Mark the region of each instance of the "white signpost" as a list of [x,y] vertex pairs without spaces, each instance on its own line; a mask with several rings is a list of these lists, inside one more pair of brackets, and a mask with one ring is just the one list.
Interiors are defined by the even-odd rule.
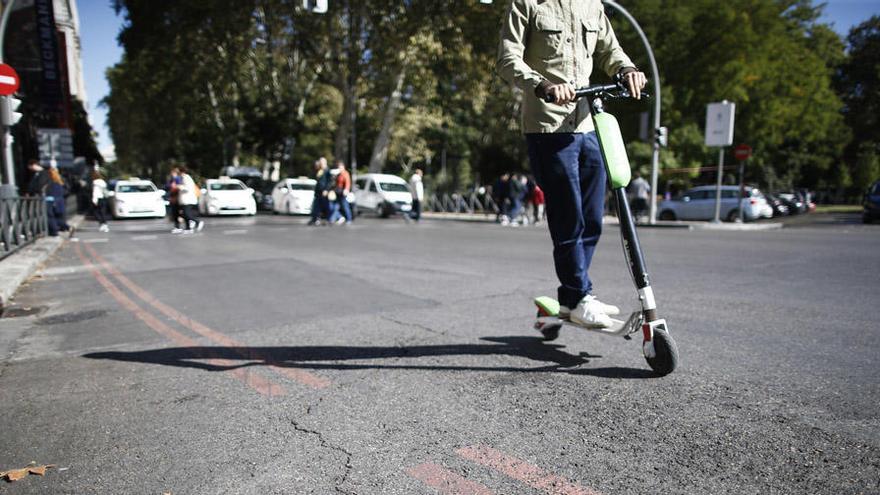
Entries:
[[721,197],[721,189],[723,178],[724,148],[733,144],[735,104],[725,100],[719,103],[711,103],[707,106],[705,140],[706,147],[720,147],[716,195],[715,212],[713,222],[720,223]]

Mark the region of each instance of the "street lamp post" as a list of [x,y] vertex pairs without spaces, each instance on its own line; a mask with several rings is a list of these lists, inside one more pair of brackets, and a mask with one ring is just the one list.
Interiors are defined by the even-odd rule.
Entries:
[[655,136],[652,149],[651,194],[650,210],[649,211],[650,219],[649,221],[652,225],[656,223],[657,205],[657,192],[659,168],[659,160],[660,144],[657,134],[661,126],[661,87],[660,83],[659,72],[653,52],[649,42],[644,32],[638,23],[632,15],[615,1],[611,0],[603,0],[603,3],[615,9],[619,12],[629,21],[636,31],[641,39],[647,52],[648,57],[651,70],[651,76],[654,82],[654,136]]

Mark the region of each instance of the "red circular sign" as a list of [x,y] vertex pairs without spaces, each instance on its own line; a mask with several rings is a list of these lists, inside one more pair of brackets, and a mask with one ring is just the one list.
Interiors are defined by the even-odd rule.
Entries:
[[20,83],[19,77],[15,70],[10,66],[6,64],[0,64],[0,96],[8,96],[13,94],[18,90]]
[[740,144],[735,148],[734,153],[734,157],[738,160],[746,160],[750,158],[752,153],[752,148],[745,144]]

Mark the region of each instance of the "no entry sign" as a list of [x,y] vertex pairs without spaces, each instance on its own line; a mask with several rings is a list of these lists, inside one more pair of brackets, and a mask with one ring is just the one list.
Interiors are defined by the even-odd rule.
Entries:
[[13,94],[18,90],[20,83],[19,77],[15,70],[10,66],[6,64],[0,64],[0,96],[8,96]]
[[734,153],[734,157],[738,160],[742,161],[750,158],[752,153],[752,148],[745,144],[740,144],[735,148]]

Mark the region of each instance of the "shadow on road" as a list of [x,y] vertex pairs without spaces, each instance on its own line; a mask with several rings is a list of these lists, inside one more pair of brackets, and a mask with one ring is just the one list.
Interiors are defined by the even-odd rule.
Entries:
[[[98,352],[82,356],[91,359],[102,359],[201,369],[206,371],[219,372],[254,366],[270,366],[320,370],[399,369],[516,372],[560,372],[609,378],[642,379],[656,377],[654,373],[646,369],[623,368],[619,367],[589,368],[580,367],[598,356],[586,354],[575,355],[562,351],[562,345],[548,344],[538,337],[511,337],[484,337],[485,344],[467,344],[387,347],[313,346],[283,347],[181,347],[129,352]],[[503,356],[524,358],[545,364],[537,367],[450,365],[436,364],[366,363],[358,361],[413,359],[431,357],[458,356]],[[215,360],[236,361],[241,363],[229,364]]]

